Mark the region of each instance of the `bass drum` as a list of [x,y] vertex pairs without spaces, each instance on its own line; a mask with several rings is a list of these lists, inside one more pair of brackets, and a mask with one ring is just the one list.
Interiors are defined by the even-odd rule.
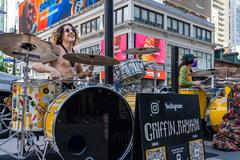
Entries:
[[112,159],[116,160],[120,159],[124,159],[130,150],[132,145],[133,135],[133,116],[130,107],[124,98],[116,92],[106,87],[98,86],[91,86],[85,88],[69,91],[62,94],[50,104],[48,112],[45,117],[45,123],[44,132],[46,137],[52,140],[54,147],[64,159],[71,160],[81,159],[82,160],[103,160]]
[[228,112],[228,108],[227,97],[220,97],[218,98],[214,98],[214,99],[210,101],[209,106],[206,113],[206,119],[205,119],[207,123],[207,127],[211,129],[214,133],[218,132],[220,125],[222,121],[223,116]]

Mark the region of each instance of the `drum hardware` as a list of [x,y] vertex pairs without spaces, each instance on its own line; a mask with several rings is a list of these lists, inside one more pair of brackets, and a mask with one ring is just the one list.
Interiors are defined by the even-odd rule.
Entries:
[[191,74],[192,77],[204,77],[213,75],[219,77],[224,77],[228,76],[232,74],[235,74],[237,70],[236,68],[220,67],[215,67],[217,68],[213,68],[205,70],[193,72]]
[[[48,114],[45,115],[45,119],[44,134],[46,138],[45,141],[45,148],[43,154],[45,157],[47,148],[50,144],[54,149],[63,159],[73,160],[76,159],[86,159],[90,157],[94,159],[105,159],[110,155],[109,159],[116,159],[123,160],[129,152],[132,145],[133,121],[133,116],[130,108],[125,100],[121,95],[109,88],[102,86],[90,86],[80,89],[76,89],[71,92],[64,92],[50,104]],[[73,140],[77,146],[70,145]],[[119,138],[124,135],[124,139]],[[121,122],[121,126],[117,125]],[[130,136],[126,136],[127,133]],[[57,112],[57,114],[52,114]]]
[[[21,122],[20,128],[13,134],[0,144],[0,149],[1,150],[7,153],[11,156],[17,159],[24,159],[29,157],[34,150],[39,159],[45,159],[43,158],[40,157],[43,155],[41,151],[36,143],[33,139],[34,135],[31,130],[27,131],[24,127],[25,127],[25,116],[26,110],[29,106],[28,101],[28,88],[30,80],[28,73],[30,70],[29,65],[29,61],[38,61],[47,62],[57,57],[45,55],[52,53],[51,47],[46,45],[46,43],[33,36],[29,34],[10,34],[1,34],[0,39],[0,49],[10,56],[17,58],[24,59],[25,64],[23,67],[23,91],[21,95],[22,99],[22,107],[20,111],[21,113],[18,117]],[[1,146],[8,142],[10,139],[17,137],[17,155],[15,155],[6,150],[4,150]],[[51,50],[51,52],[46,53],[47,50]],[[28,145],[29,149],[25,150]],[[39,53],[43,54],[40,57]]]
[[141,48],[134,48],[128,49],[123,51],[123,53],[128,54],[139,55],[148,54],[152,54],[160,51],[160,49],[159,48],[149,47],[143,47]]

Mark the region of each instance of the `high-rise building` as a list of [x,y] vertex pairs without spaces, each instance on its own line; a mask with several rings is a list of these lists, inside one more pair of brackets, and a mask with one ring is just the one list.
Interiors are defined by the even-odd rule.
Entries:
[[230,30],[229,19],[229,0],[213,0],[212,11],[212,23],[216,24],[215,25],[215,43],[220,47],[228,47],[229,45],[229,39],[230,35],[229,34]]
[[4,30],[5,24],[5,16],[4,11],[6,11],[6,0],[0,0],[0,9],[2,12],[0,15],[0,32],[4,32],[5,28]]
[[232,51],[237,52],[239,52],[240,54],[240,0],[230,0],[230,46],[232,50]]

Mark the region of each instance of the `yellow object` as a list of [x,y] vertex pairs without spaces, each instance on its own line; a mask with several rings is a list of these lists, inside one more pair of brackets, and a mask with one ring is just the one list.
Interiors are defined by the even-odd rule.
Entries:
[[136,93],[130,93],[125,96],[124,97],[128,103],[132,111],[135,112],[136,97]]
[[[56,87],[56,83],[38,80],[33,80],[28,84],[27,88],[27,92],[26,105],[24,105],[24,85],[26,84],[22,81],[17,81],[13,83],[12,88],[12,123],[11,130],[16,131],[20,130],[22,125],[21,118],[24,117],[25,120],[24,129],[27,131],[43,131],[44,120],[44,116],[48,106],[51,101],[57,96],[55,91],[60,89]],[[22,117],[22,112],[23,106],[25,106],[25,111],[23,116]]]
[[225,96],[223,97],[228,97],[229,93],[231,92],[231,88],[227,86],[223,89],[225,90]]
[[46,113],[45,120],[44,130],[45,136],[46,136],[51,139],[53,138],[53,130],[55,122],[54,122],[56,118],[57,114],[54,113],[56,113],[60,110],[63,104],[67,99],[68,97],[69,99],[70,94],[69,92],[65,92],[62,94],[50,104],[48,112]]
[[201,119],[205,119],[206,105],[206,92],[204,90],[196,89],[188,88],[190,89],[180,89],[179,92],[181,94],[193,94],[198,95],[199,99],[200,114],[201,118]]
[[221,98],[216,98],[212,100],[209,104],[209,107],[207,113],[206,112],[209,121],[211,125],[211,127],[213,131],[214,132],[218,132],[220,125],[222,121],[223,116],[228,112],[227,103],[227,98],[225,97],[219,97]]

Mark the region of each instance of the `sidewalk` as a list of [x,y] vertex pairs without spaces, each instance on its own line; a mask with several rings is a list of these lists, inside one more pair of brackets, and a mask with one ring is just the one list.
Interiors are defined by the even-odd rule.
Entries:
[[[240,160],[240,151],[238,152],[225,152],[214,149],[211,144],[211,141],[204,141],[205,146],[206,160]],[[4,149],[8,151],[13,153],[16,152],[16,142],[13,138],[8,144],[4,145]],[[0,160],[15,160],[15,159],[11,157],[4,152],[3,153],[0,149]],[[37,160],[36,157],[33,156],[26,160]],[[0,139],[0,143],[2,143],[3,139],[1,141]]]

